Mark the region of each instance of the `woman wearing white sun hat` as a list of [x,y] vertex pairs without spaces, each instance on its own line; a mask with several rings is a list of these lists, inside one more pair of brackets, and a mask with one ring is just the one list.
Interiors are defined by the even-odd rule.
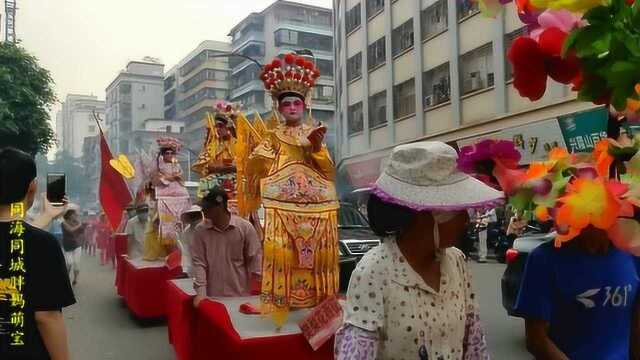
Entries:
[[483,331],[479,321],[478,308],[472,288],[469,270],[461,251],[453,247],[465,230],[469,218],[466,210],[470,208],[486,208],[503,201],[502,193],[457,170],[457,153],[452,147],[440,142],[419,142],[396,147],[393,151],[388,165],[373,187],[368,206],[368,213],[372,228],[377,234],[384,237],[383,244],[365,255],[352,275],[347,296],[345,323],[336,336],[335,350],[337,359],[489,359]]

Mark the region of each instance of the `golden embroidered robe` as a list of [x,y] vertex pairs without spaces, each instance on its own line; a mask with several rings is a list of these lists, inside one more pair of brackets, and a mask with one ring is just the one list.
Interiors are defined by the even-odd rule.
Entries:
[[263,312],[271,313],[275,324],[280,325],[286,321],[289,308],[311,308],[339,291],[339,283],[337,212],[339,205],[334,185],[335,168],[326,146],[314,153],[307,138],[312,128],[306,125],[290,126],[282,124],[272,130],[267,131],[261,142],[250,155],[247,166],[248,192],[260,193],[265,212],[265,228],[263,254],[261,300]]

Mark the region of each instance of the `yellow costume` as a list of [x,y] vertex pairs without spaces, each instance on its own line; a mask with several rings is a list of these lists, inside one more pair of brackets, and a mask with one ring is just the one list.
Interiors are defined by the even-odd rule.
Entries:
[[224,126],[226,127],[228,123],[233,123],[233,119],[237,106],[229,111],[224,111],[227,109],[218,109],[215,116],[215,122],[211,115],[207,113],[207,133],[205,142],[197,160],[192,166],[192,170],[201,176],[200,184],[197,195],[201,199],[211,188],[218,186],[226,190],[229,194],[231,199],[235,198],[236,180],[235,171],[231,171],[226,173],[216,173],[211,169],[235,166],[235,145],[236,141],[234,136],[225,137],[220,135],[215,123],[217,121],[224,120]]
[[[315,306],[339,290],[337,211],[339,206],[334,184],[335,168],[325,145],[318,152],[313,152],[311,144],[307,137],[314,128],[303,124],[293,126],[281,124],[269,130],[257,115],[253,126],[242,116],[238,125],[238,170],[239,182],[238,201],[241,214],[252,211],[261,202],[265,209],[265,234],[264,238],[261,298],[263,312],[272,314],[274,322],[279,326],[286,321],[289,308],[305,308]],[[270,89],[273,94],[277,91],[290,93],[294,85],[303,90],[306,98],[308,87],[284,82],[278,90]],[[310,66],[307,62],[297,69],[304,73]]]

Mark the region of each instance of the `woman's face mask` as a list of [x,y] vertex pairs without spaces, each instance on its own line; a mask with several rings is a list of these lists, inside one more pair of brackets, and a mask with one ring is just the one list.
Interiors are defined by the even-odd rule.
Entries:
[[466,211],[432,211],[431,213],[434,220],[434,243],[436,248],[443,249],[449,247],[455,246],[463,232],[466,231],[465,227],[460,224],[461,221],[453,221],[462,216],[466,215]]
[[440,211],[434,211],[433,210],[432,215],[436,224],[442,224],[447,222],[453,219],[458,215],[460,214],[460,212]]

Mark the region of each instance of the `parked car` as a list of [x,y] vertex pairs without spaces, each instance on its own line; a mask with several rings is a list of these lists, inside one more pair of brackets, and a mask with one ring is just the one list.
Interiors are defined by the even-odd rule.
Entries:
[[375,234],[370,228],[369,224],[366,218],[359,212],[355,206],[349,203],[342,203],[338,213],[339,252],[340,256],[339,262],[340,266],[340,292],[346,292],[352,271],[365,253],[381,243],[380,239]]
[[556,232],[543,232],[537,227],[528,226],[527,229],[523,235],[515,239],[512,247],[506,251],[506,260],[507,266],[501,280],[502,298],[503,306],[509,315],[514,316],[514,310],[521,284],[524,271],[528,256],[533,250],[545,242],[551,241],[556,237]]

